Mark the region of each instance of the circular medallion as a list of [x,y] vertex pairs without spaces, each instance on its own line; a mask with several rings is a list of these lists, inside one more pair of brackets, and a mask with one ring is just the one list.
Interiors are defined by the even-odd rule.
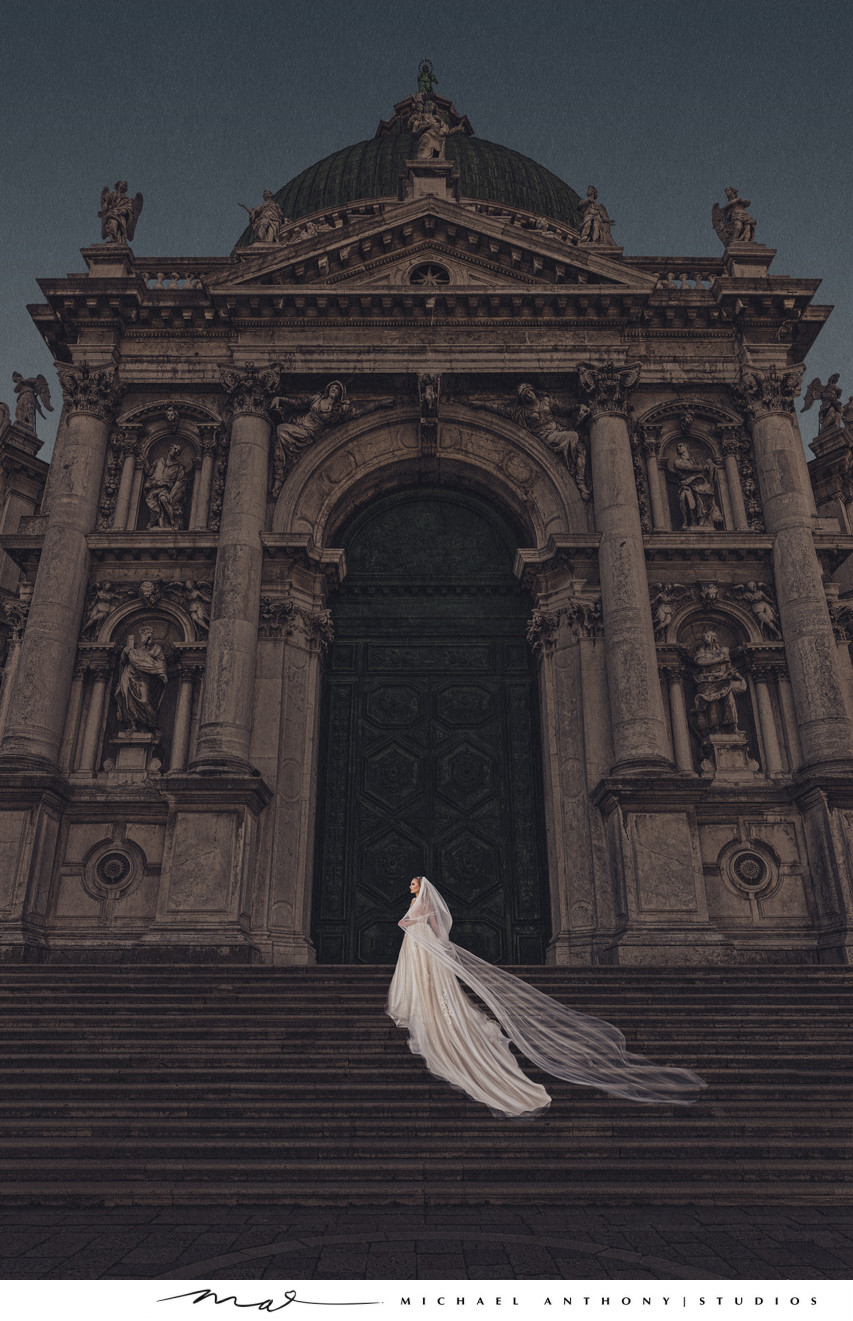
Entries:
[[132,861],[125,853],[114,851],[103,854],[97,861],[95,868],[95,874],[98,881],[107,886],[114,886],[122,884],[129,876],[132,870]]
[[768,868],[766,862],[759,854],[750,851],[738,854],[732,861],[732,870],[739,883],[753,890],[763,885],[768,875]]

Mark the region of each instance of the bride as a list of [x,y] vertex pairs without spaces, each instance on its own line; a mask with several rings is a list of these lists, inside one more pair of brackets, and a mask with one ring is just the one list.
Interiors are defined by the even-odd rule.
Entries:
[[[663,1067],[626,1051],[624,1037],[614,1025],[572,1010],[505,971],[450,942],[451,915],[443,899],[425,877],[415,877],[409,886],[413,897],[408,912],[399,923],[405,934],[389,992],[386,1011],[399,1027],[408,1028],[410,1051],[423,1056],[430,1071],[499,1114],[528,1119],[546,1113],[551,1099],[547,1091],[524,1075],[510,1049],[510,1041],[535,1065],[558,1078],[577,1084],[597,1087],[616,1096],[639,1102],[691,1104],[706,1084],[691,1070]],[[463,981],[493,1013],[494,1020],[474,1005],[459,984]]]

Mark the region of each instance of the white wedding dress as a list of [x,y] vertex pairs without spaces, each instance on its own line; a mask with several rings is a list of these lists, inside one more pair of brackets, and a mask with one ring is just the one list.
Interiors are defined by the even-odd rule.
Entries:
[[[534,1065],[559,1078],[639,1102],[691,1104],[706,1085],[693,1071],[656,1065],[642,1056],[627,1053],[622,1033],[610,1023],[571,1010],[507,972],[484,961],[448,940],[452,919],[446,904],[428,880],[422,876],[419,894],[400,923],[405,935],[389,991],[386,1010],[398,1026],[408,1030],[411,1052],[422,1055],[430,1071],[499,1114],[530,1119],[546,1112],[551,1099],[546,1090],[525,1076],[510,1049],[510,1040]],[[494,1014],[494,1020],[473,1004],[459,985],[464,981]]]

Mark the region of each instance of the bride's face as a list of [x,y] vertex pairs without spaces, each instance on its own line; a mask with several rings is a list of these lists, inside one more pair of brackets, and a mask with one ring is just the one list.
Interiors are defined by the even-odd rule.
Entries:
[[410,886],[410,891],[413,895],[417,896],[419,892],[420,888],[420,878],[416,877],[411,880]]

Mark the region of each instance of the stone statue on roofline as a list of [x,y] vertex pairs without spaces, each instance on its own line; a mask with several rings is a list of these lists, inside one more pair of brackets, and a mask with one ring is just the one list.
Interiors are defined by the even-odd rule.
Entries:
[[578,204],[583,218],[579,241],[582,244],[601,243],[611,245],[613,241],[610,232],[610,228],[615,222],[609,216],[605,207],[598,199],[598,190],[591,184],[587,190],[587,197]]
[[751,204],[749,200],[739,198],[737,189],[728,186],[725,190],[727,203],[722,207],[715,202],[712,207],[712,226],[726,248],[734,242],[755,242],[756,220],[749,213],[748,209]]
[[438,80],[435,74],[433,65],[431,61],[427,59],[422,59],[419,65],[418,72],[418,93],[429,99],[434,86],[438,86]]
[[127,245],[133,239],[137,222],[143,206],[143,195],[138,192],[132,199],[127,193],[128,185],[126,181],[120,179],[112,192],[106,185],[102,190],[100,205],[98,216],[101,220],[101,236],[104,241]]
[[25,378],[17,371],[12,374],[15,393],[17,397],[15,417],[19,424],[34,432],[36,428],[36,414],[45,419],[39,400],[48,411],[54,411],[51,404],[48,382],[41,373],[34,378]]
[[415,156],[416,160],[446,160],[445,149],[447,138],[455,134],[464,132],[464,126],[460,124],[452,126],[440,115],[434,102],[428,99],[420,100],[416,96],[414,109],[409,121],[409,129],[417,139]]
[[262,203],[255,207],[251,208],[242,203],[237,203],[249,214],[249,223],[256,241],[264,243],[283,243],[283,229],[287,225],[288,220],[269,189],[264,189]]
[[829,377],[825,386],[819,378],[814,378],[808,387],[801,411],[808,411],[814,402],[819,400],[819,433],[836,426],[841,426],[845,424],[844,410],[842,406],[842,392],[837,384],[840,373],[835,373]]

